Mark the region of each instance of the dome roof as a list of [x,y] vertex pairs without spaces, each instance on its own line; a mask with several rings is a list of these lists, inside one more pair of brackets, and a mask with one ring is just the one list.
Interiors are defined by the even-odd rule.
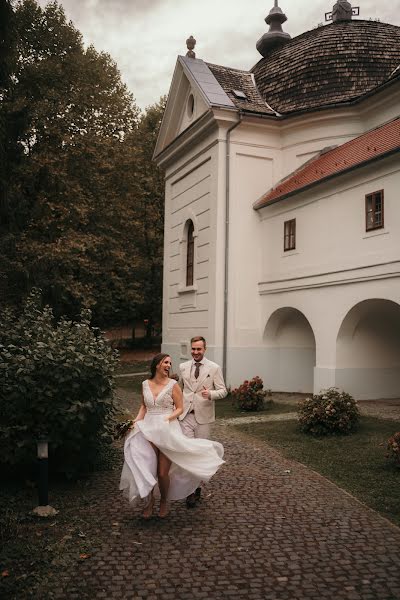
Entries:
[[351,101],[364,95],[389,80],[400,63],[400,27],[375,21],[352,20],[338,22],[311,30],[289,41],[283,46],[273,50],[250,70],[254,75],[258,90],[265,101],[276,111],[282,114],[303,110],[311,110]]

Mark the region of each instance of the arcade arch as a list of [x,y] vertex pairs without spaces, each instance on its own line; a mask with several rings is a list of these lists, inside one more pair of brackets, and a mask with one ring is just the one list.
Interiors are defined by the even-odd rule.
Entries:
[[343,320],[337,336],[336,351],[336,386],[344,389],[359,399],[400,397],[400,305],[394,301],[383,299],[370,299],[360,302],[351,308]]
[[293,392],[312,393],[313,389],[314,370],[316,358],[316,349],[314,332],[309,322],[303,313],[294,307],[284,307],[275,311],[270,317],[265,328],[263,338],[265,346],[269,349],[268,356],[272,363],[268,370],[271,374],[269,384],[272,389]]

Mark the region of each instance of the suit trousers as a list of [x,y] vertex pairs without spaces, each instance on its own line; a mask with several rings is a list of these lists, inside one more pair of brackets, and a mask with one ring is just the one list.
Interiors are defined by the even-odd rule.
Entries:
[[181,428],[184,435],[190,438],[195,438],[210,439],[210,423],[202,424],[198,423],[195,417],[195,413],[191,412],[186,415],[180,422]]

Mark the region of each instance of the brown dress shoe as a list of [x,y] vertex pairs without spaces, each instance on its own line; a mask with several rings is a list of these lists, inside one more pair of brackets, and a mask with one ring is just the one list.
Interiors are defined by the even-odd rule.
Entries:
[[195,493],[191,493],[186,499],[186,504],[187,508],[194,508],[196,504],[196,500]]

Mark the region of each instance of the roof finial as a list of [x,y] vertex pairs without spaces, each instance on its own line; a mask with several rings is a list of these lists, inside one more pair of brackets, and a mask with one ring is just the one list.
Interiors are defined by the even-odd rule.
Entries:
[[186,43],[188,51],[186,55],[187,57],[192,58],[196,58],[196,55],[194,51],[193,51],[195,47],[196,43],[196,41],[192,35],[186,40]]
[[269,13],[265,20],[270,27],[269,31],[259,39],[256,45],[258,51],[265,57],[270,49],[282,44],[291,39],[290,35],[282,30],[282,24],[287,20],[286,16],[278,5],[278,0],[274,0],[274,6]]
[[338,0],[333,7],[332,12],[332,22],[341,21],[347,21],[352,19],[352,7],[350,3],[346,0]]

